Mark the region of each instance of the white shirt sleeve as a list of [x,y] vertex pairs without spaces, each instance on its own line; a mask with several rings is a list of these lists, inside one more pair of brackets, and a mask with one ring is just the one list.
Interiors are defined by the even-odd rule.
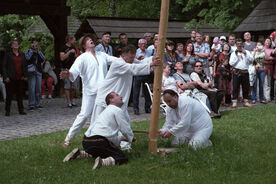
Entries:
[[247,62],[248,64],[253,63],[254,59],[253,55],[248,51],[246,51]]
[[71,67],[69,71],[72,75],[71,74],[69,78],[72,82],[75,81],[78,76],[80,75],[82,67],[82,58],[84,58],[79,56],[75,61]]
[[118,111],[119,112],[115,114],[115,118],[117,123],[119,127],[119,129],[123,135],[127,138],[130,143],[132,142],[134,136],[129,124],[125,117],[125,115],[121,109]]
[[133,64],[125,63],[125,61],[122,62],[118,63],[117,62],[114,66],[113,64],[114,67],[113,72],[119,75],[123,75],[127,73],[131,73],[133,75],[146,75],[150,74],[150,65],[149,63]]
[[182,137],[189,129],[191,124],[192,116],[192,111],[189,107],[189,104],[185,104],[178,108],[181,108],[179,113],[180,119],[178,123],[174,126],[171,128],[170,128],[169,132],[173,134],[174,136],[178,137]]
[[234,67],[235,67],[239,61],[239,59],[237,55],[236,56],[236,52],[233,52],[230,57],[229,64]]
[[172,109],[168,107],[166,111],[166,118],[165,122],[163,126],[160,130],[160,131],[164,133],[165,131],[169,131],[169,129],[170,129],[177,124],[175,122],[173,119],[174,113]]
[[113,61],[114,62],[115,62],[119,60],[119,58],[117,57],[111,56],[103,52],[100,53],[104,54],[104,56],[108,65],[111,65]]
[[190,75],[191,80],[194,81],[201,81],[200,77],[199,76],[196,72],[192,72]]

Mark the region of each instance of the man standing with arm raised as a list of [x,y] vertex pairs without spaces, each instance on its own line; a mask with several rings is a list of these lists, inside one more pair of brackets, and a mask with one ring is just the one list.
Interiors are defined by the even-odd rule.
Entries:
[[82,79],[83,87],[83,93],[81,111],[78,115],[68,133],[65,139],[62,144],[63,147],[67,147],[70,143],[70,140],[79,133],[81,129],[84,125],[86,121],[91,114],[94,107],[94,104],[97,93],[98,86],[102,83],[107,72],[107,65],[111,63],[112,61],[119,60],[118,58],[110,56],[102,52],[94,52],[95,45],[91,38],[87,35],[88,36],[84,36],[81,42],[81,47],[86,51],[78,57],[70,69],[70,70],[63,71],[59,74],[61,79],[68,78],[72,81],[76,80],[79,75]]

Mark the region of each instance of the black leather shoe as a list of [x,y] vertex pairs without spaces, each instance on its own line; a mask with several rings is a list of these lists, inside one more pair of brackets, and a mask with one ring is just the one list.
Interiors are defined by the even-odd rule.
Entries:
[[25,115],[28,114],[23,111],[18,113],[21,115]]
[[145,109],[145,113],[151,113],[151,109]]
[[139,111],[138,110],[134,110],[134,114],[136,115],[140,115]]
[[5,115],[6,116],[10,116],[10,112],[6,112]]

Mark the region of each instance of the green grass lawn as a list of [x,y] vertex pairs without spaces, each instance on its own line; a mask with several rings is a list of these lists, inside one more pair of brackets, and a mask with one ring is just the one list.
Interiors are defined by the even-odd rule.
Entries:
[[[31,183],[38,184],[42,183],[59,184],[73,184],[134,183],[140,183],[144,184],[153,183],[193,183],[200,184],[211,183],[248,184],[255,183],[259,184],[276,183],[276,105],[266,105],[266,106],[222,112],[222,118],[213,121],[214,129],[211,139],[213,146],[205,149],[194,151],[190,148],[186,146],[181,147],[177,153],[171,153],[168,157],[164,158],[148,154],[147,150],[148,146],[147,136],[144,134],[136,134],[137,142],[133,144],[131,153],[127,153],[129,157],[129,163],[124,165],[111,167],[104,167],[95,171],[91,170],[94,163],[93,159],[74,160],[67,163],[62,162],[65,155],[75,147],[81,148],[81,142],[83,133],[73,140],[72,144],[69,148],[64,149],[60,146],[60,142],[64,139],[67,131],[62,131],[49,134],[40,135],[0,142],[0,184],[27,184]],[[132,129],[142,129],[147,130],[149,127],[149,121],[132,123]],[[159,140],[159,147],[169,146],[169,144]],[[160,124],[163,124],[163,119]]]

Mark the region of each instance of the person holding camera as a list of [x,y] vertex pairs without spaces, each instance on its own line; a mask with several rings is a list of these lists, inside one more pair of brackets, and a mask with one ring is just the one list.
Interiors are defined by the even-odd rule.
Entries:
[[237,102],[239,91],[239,86],[242,85],[242,93],[244,101],[243,107],[252,107],[252,105],[248,103],[249,93],[248,94],[249,88],[249,72],[248,74],[249,65],[254,62],[253,61],[254,59],[250,51],[243,49],[243,43],[242,39],[238,38],[237,40],[236,38],[236,44],[237,48],[236,51],[231,54],[229,64],[234,68],[233,71],[232,86],[233,84],[232,95],[232,108],[236,108],[237,106]]
[[31,44],[31,48],[25,51],[25,55],[27,62],[28,77],[29,103],[29,110],[33,110],[36,108],[43,108],[40,104],[41,91],[42,71],[42,64],[46,59],[46,58],[43,53],[39,50],[39,43],[38,39],[34,38],[33,37]]

